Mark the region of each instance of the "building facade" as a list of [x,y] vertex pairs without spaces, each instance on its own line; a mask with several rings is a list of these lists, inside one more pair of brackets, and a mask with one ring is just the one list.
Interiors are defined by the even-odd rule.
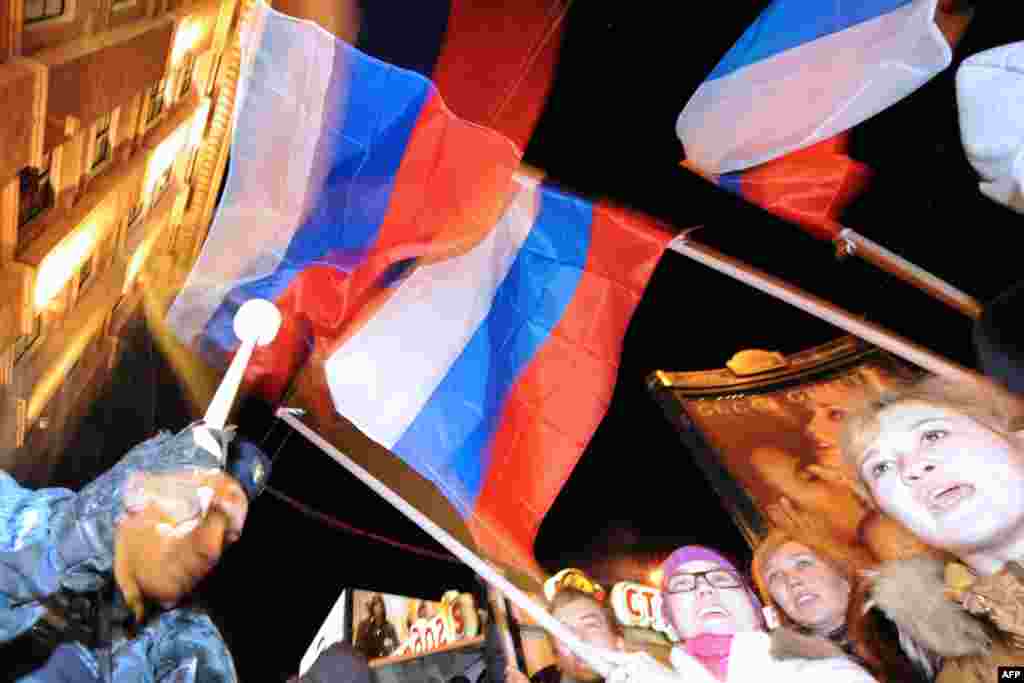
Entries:
[[236,26],[252,0],[0,0],[0,159],[0,466],[28,484],[43,484],[118,359],[119,340],[127,322],[140,313],[143,295],[152,282],[166,292],[179,288],[204,241],[227,163],[231,119],[239,62]]

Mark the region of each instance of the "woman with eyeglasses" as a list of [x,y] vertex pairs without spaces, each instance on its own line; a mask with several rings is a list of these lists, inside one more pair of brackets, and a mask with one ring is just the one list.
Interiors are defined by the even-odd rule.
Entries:
[[671,623],[682,642],[672,650],[672,663],[680,673],[691,674],[696,661],[716,680],[731,683],[751,683],[755,681],[776,680],[792,683],[827,681],[831,683],[868,683],[876,679],[849,658],[837,655],[835,648],[812,648],[783,651],[765,630],[761,605],[755,594],[732,563],[713,550],[700,546],[686,546],[675,551],[663,564],[662,596],[666,619]]

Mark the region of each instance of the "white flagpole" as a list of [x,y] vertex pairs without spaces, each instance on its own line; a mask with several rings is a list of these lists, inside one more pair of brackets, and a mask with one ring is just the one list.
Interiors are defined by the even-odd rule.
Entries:
[[223,466],[226,456],[208,429],[224,430],[227,419],[241,383],[248,363],[256,346],[265,346],[273,340],[278,332],[282,321],[280,312],[272,302],[261,299],[252,299],[243,304],[236,313],[233,322],[234,332],[242,343],[209,404],[202,423],[195,427],[193,437],[196,443],[218,457]]
[[298,419],[289,408],[279,408],[275,415],[286,422],[406,516],[472,569],[486,581],[510,599],[559,640],[563,642],[596,672],[606,678],[611,674],[613,663],[610,652],[583,642],[579,637],[532,600],[503,576],[498,571],[418,510]]
[[782,280],[690,239],[689,235],[692,230],[686,230],[669,243],[670,249],[786,302],[930,372],[958,382],[980,383],[984,381],[981,375],[881,327],[858,318],[844,309],[800,289]]

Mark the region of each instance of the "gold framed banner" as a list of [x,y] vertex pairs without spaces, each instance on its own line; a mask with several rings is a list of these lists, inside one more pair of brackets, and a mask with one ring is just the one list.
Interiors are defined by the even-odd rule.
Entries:
[[881,560],[919,549],[921,544],[896,524],[870,510],[852,491],[852,472],[843,466],[837,443],[842,419],[855,402],[896,383],[913,379],[920,371],[878,349],[852,337],[843,338],[787,356],[777,352],[754,350],[737,352],[724,368],[690,372],[655,371],[648,377],[648,385],[752,548],[774,524],[811,520],[826,527],[836,541],[865,547]]

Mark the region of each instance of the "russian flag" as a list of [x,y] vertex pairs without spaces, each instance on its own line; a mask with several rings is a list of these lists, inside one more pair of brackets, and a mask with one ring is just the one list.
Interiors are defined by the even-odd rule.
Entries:
[[714,176],[755,166],[836,136],[906,97],[950,64],[953,50],[934,21],[938,0],[832,0],[826,3],[803,0],[775,0],[742,35],[686,104],[677,121],[677,133],[684,146],[688,162]]
[[[541,520],[577,462],[610,402],[625,328],[671,235],[647,219],[593,203],[548,186],[519,169],[520,149],[501,134],[455,117],[428,79],[364,55],[308,23],[294,20],[259,3],[247,22],[231,169],[221,204],[200,258],[167,318],[178,336],[223,359],[239,345],[229,324],[239,305],[254,296],[276,300],[285,318],[279,337],[250,363],[249,377],[279,397],[298,370],[321,369],[329,406],[443,492],[485,555],[538,576],[531,548]],[[311,398],[314,405],[327,404],[322,395]]]
[[564,20],[570,4],[565,0],[519,0],[503,3],[480,0],[377,0],[362,5],[361,28],[357,45],[362,51],[395,65],[415,71],[431,79],[444,95],[446,103],[457,117],[495,129],[524,149],[545,106],[551,86],[564,31]]
[[866,165],[851,158],[848,154],[848,132],[747,170],[715,176],[709,175],[685,160],[683,165],[704,176],[712,182],[781,218],[797,225],[817,238],[830,241],[838,238],[844,226],[838,221],[844,209],[864,191],[870,182],[872,173]]

